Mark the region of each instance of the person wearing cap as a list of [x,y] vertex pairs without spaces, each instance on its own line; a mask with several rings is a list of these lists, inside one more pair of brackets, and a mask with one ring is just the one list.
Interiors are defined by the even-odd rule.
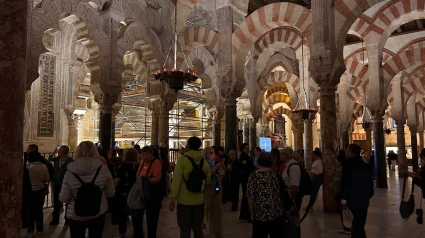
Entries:
[[344,164],[341,177],[341,209],[349,209],[353,215],[351,237],[354,238],[366,238],[365,227],[370,198],[374,195],[374,185],[372,177],[372,172],[368,164],[363,161],[360,155],[361,149],[359,145],[351,144],[346,148],[346,154],[347,160]]

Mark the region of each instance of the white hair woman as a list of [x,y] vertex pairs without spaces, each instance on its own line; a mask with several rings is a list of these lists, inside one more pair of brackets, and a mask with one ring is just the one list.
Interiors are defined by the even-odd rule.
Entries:
[[107,198],[112,197],[115,193],[115,189],[112,177],[107,166],[102,164],[96,146],[91,141],[82,141],[76,149],[73,162],[69,164],[62,184],[62,188],[59,197],[60,201],[68,204],[67,211],[67,216],[69,219],[70,233],[72,238],[85,237],[86,229],[89,231],[89,237],[102,237],[105,220],[105,215],[108,209]]
[[206,189],[207,194],[206,203],[206,215],[207,223],[209,220],[209,229],[210,233],[215,234],[215,238],[221,238],[223,233],[222,205],[222,188],[221,183],[224,176],[224,165],[220,163],[215,160],[215,150],[211,147],[207,147],[202,150],[202,155],[206,162],[209,164],[210,168],[211,183],[207,184]]

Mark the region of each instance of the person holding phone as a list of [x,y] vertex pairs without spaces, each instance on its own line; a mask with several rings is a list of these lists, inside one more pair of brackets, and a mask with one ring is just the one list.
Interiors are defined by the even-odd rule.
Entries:
[[206,217],[205,226],[209,221],[209,232],[215,235],[216,238],[220,238],[223,237],[223,230],[222,207],[222,188],[221,183],[223,178],[225,174],[225,165],[215,160],[215,153],[213,147],[206,147],[202,152],[202,156],[208,163],[210,167],[211,182],[207,184],[206,189],[207,193],[206,202]]

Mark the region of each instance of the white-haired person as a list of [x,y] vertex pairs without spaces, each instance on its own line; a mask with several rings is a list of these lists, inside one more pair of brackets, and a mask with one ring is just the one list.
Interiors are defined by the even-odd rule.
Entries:
[[114,196],[115,189],[112,177],[107,166],[103,164],[99,157],[98,150],[94,143],[87,141],[82,141],[75,150],[74,161],[68,165],[64,178],[59,198],[61,202],[69,204],[67,208],[67,216],[69,220],[70,233],[72,238],[76,238],[85,237],[86,230],[88,230],[90,238],[101,238],[102,236],[105,220],[105,215],[108,209],[107,198]]
[[222,179],[225,174],[224,168],[224,164],[220,163],[215,160],[215,151],[213,147],[207,147],[202,150],[202,155],[205,160],[209,164],[210,170],[211,182],[206,185],[207,198],[206,199],[206,220],[209,224],[209,232],[215,235],[216,238],[223,238],[222,199],[222,191],[223,189],[221,185]]

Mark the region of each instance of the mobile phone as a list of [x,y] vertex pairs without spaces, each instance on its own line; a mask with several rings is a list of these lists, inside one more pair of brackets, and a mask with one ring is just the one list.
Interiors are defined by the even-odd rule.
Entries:
[[115,140],[114,148],[117,148],[118,146],[118,142],[116,141]]
[[57,148],[58,151],[60,149],[60,145],[58,145]]

